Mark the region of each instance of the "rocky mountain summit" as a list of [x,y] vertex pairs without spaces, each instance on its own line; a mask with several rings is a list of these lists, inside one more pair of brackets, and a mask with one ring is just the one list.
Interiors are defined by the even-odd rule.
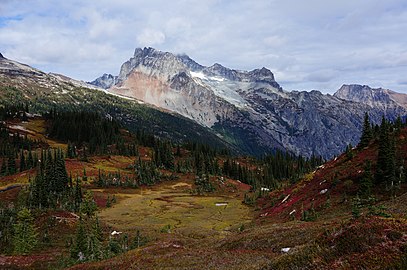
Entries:
[[400,107],[407,109],[407,95],[405,94],[398,93],[388,89],[378,88],[372,88],[366,85],[359,85],[354,84],[350,85],[344,85],[333,95],[343,99],[366,104],[374,108],[379,108],[385,111],[389,110],[390,111],[394,110]]
[[[233,70],[216,63],[208,67],[199,64],[186,55],[178,55],[149,48],[137,48],[133,56],[122,65],[116,82],[113,86],[105,85],[109,92],[131,97],[180,114],[210,128],[220,136],[249,154],[263,154],[277,148],[283,148],[295,153],[309,156],[313,154],[321,155],[327,158],[340,153],[348,143],[356,144],[359,139],[363,115],[367,110],[374,121],[379,121],[384,113],[389,119],[399,115],[407,116],[407,109],[400,103],[394,102],[387,105],[387,99],[380,100],[372,99],[377,103],[370,103],[347,90],[345,85],[334,95],[325,95],[318,91],[305,92],[285,91],[276,81],[272,72],[265,67],[249,71]],[[104,78],[115,78],[112,74]]]
[[88,83],[104,89],[108,89],[109,88],[117,83],[118,76],[114,76],[110,74],[106,74],[106,73],[102,75],[102,76],[91,82]]

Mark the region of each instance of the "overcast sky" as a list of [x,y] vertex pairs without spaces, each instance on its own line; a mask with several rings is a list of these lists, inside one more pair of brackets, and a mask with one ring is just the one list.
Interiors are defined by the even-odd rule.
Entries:
[[60,73],[78,79],[89,81],[105,73],[118,74],[121,64],[132,56],[135,48],[149,46],[164,51],[187,54],[199,63],[208,66],[216,62],[231,68],[249,70],[265,66],[274,72],[277,81],[287,90],[319,90],[325,93],[333,93],[343,84],[355,83],[387,88],[407,93],[407,0],[343,0],[339,1],[313,0],[233,0],[228,1],[216,0],[152,0],[146,1],[124,0],[64,0],[0,0],[0,51],[5,57],[29,64],[44,71]]

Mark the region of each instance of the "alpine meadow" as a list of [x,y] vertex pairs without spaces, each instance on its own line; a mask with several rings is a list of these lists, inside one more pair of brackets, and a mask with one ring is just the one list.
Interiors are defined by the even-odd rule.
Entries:
[[370,0],[333,2],[292,0],[226,1],[220,0],[198,1],[85,1],[71,0],[60,2],[48,0],[16,1],[5,0],[0,7],[0,269],[70,269],[74,270],[109,269],[360,269],[407,269],[407,90],[406,86],[407,62],[407,5],[401,0],[380,1]]

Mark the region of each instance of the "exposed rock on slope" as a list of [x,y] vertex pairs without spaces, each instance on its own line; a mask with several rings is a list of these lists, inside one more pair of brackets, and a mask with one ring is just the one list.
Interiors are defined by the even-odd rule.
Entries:
[[110,74],[103,74],[102,76],[91,82],[88,82],[91,84],[104,89],[108,89],[109,88],[117,83],[118,76],[114,76]]
[[407,108],[402,106],[402,102],[389,102],[386,98],[380,101],[374,106],[362,100],[353,99],[339,91],[334,96],[324,95],[317,91],[305,92],[285,92],[276,81],[272,72],[264,67],[250,71],[240,71],[227,68],[217,63],[208,67],[199,64],[186,55],[178,55],[149,48],[138,48],[130,59],[122,65],[117,81],[108,91],[142,100],[148,103],[176,112],[212,129],[230,142],[251,154],[260,154],[268,152],[275,148],[284,148],[295,153],[309,156],[313,153],[328,157],[340,153],[348,143],[356,144],[360,136],[363,114],[367,110],[374,121],[378,121],[384,112],[389,119],[401,114],[406,116]]
[[108,92],[101,88],[68,77],[60,74],[46,73],[23,64],[4,58],[0,58],[0,104],[16,104],[30,102],[30,112],[44,112],[56,107],[67,109],[91,110],[107,116],[115,118],[132,131],[145,130],[154,135],[177,142],[203,142],[214,147],[236,149],[213,133],[213,131],[198,124],[191,120],[174,113],[162,110],[130,98],[124,98],[114,93]]
[[361,85],[354,84],[350,85],[344,85],[333,95],[343,99],[366,104],[373,108],[377,108],[381,109],[385,111],[390,110],[388,111],[396,110],[400,107],[407,109],[407,95],[405,94],[398,93],[388,89],[378,88],[372,88],[366,85]]

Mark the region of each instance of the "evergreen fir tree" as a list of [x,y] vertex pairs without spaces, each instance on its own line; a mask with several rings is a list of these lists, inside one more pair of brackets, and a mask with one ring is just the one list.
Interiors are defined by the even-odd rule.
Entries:
[[376,168],[375,181],[377,184],[385,182],[384,181],[384,179],[385,173],[387,169],[387,159],[390,145],[389,144],[389,137],[388,133],[387,122],[383,115],[382,120],[380,127],[379,136],[379,146],[377,163]]
[[375,180],[377,184],[384,183],[388,189],[393,189],[395,182],[395,138],[393,133],[391,133],[392,128],[391,124],[386,121],[383,116],[382,121],[380,128],[378,157],[377,161],[376,170]]
[[362,133],[359,144],[358,146],[361,148],[368,146],[368,145],[371,140],[373,136],[371,126],[369,119],[368,113],[366,112],[364,117],[364,121]]
[[364,171],[362,179],[361,179],[359,191],[362,196],[365,197],[369,197],[371,193],[371,189],[373,185],[373,177],[371,171],[371,164],[370,160],[369,160],[365,162]]
[[37,243],[37,237],[38,235],[33,224],[33,218],[29,209],[24,208],[18,212],[17,217],[17,222],[14,226],[14,235],[13,239],[14,251],[15,254],[27,254],[32,251],[35,247]]
[[84,222],[82,217],[80,217],[79,223],[77,228],[76,235],[75,243],[71,251],[71,257],[80,261],[85,260],[88,253],[87,246],[87,239],[85,227]]
[[84,166],[83,171],[83,175],[82,180],[85,182],[87,182],[88,178],[87,180],[86,170]]
[[13,154],[10,154],[8,158],[7,167],[8,174],[11,175],[15,173],[16,173],[16,164],[15,159]]
[[0,175],[3,176],[7,175],[7,167],[5,159],[4,160],[3,158],[2,163],[0,171]]
[[398,115],[398,116],[394,123],[394,126],[397,131],[400,131],[403,126],[403,123],[400,115]]
[[82,193],[80,181],[79,176],[78,178],[77,176],[75,185],[74,200],[74,208],[77,213],[80,209],[80,206],[82,202]]
[[93,198],[93,195],[91,191],[87,191],[84,196],[80,209],[81,209],[81,213],[85,214],[88,217],[92,217],[94,216],[96,211],[97,211],[97,206]]
[[34,167],[34,162],[32,153],[31,148],[29,148],[28,152],[27,163],[26,161],[27,165],[27,168],[30,169]]
[[20,152],[20,172],[24,171],[26,168],[26,162],[24,152],[22,149]]
[[181,145],[177,144],[176,155],[177,157],[181,157],[181,151],[180,146]]
[[92,231],[91,231],[88,243],[88,252],[91,260],[98,260],[103,259],[103,250],[102,245],[103,239],[103,235],[99,221],[98,217],[97,216],[93,223],[92,227]]

